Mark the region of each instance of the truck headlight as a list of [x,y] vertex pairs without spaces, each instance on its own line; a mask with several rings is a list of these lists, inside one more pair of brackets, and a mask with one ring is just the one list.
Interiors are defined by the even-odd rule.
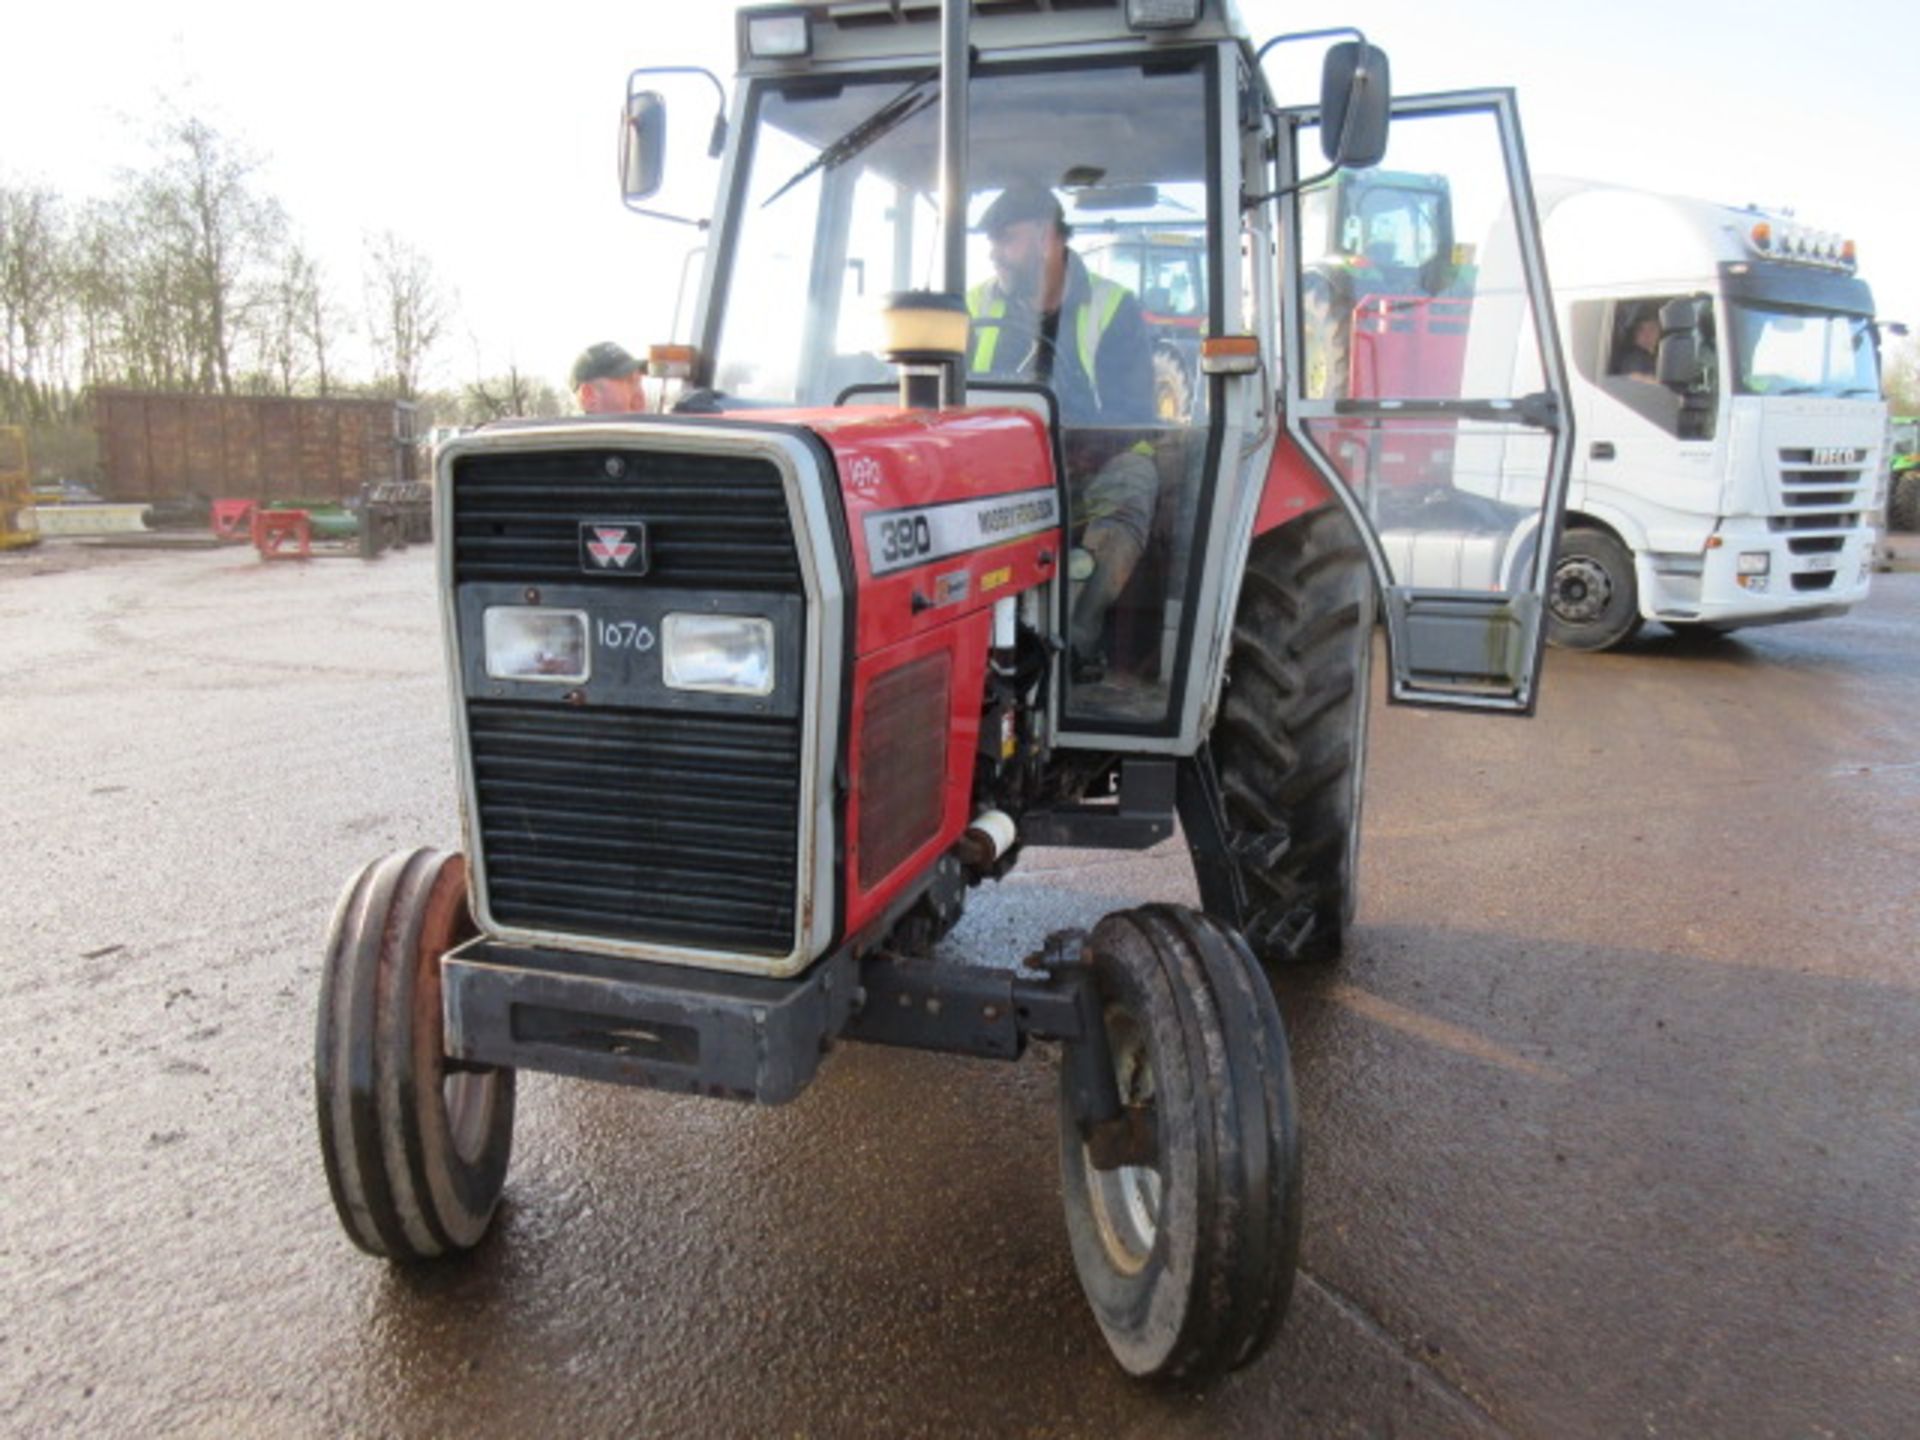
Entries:
[[532,682],[581,684],[590,676],[588,617],[584,611],[521,606],[491,606],[484,611],[483,623],[485,668],[488,678]]
[[1771,553],[1766,551],[1740,553],[1737,559],[1737,574],[1744,576],[1757,575],[1763,576],[1770,573]]
[[683,613],[670,613],[664,617],[662,633],[662,674],[667,687],[680,690],[758,696],[770,695],[775,683],[773,623],[767,618]]

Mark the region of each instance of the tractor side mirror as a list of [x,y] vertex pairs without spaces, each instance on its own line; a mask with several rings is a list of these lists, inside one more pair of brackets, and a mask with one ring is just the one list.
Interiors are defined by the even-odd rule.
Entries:
[[620,139],[620,171],[624,198],[630,203],[647,199],[659,191],[663,181],[666,134],[666,108],[664,100],[657,91],[631,93],[627,98]]
[[1336,167],[1366,168],[1378,164],[1386,152],[1390,102],[1390,74],[1387,56],[1381,48],[1358,41],[1347,41],[1329,48],[1323,67],[1320,129],[1323,151],[1327,160]]

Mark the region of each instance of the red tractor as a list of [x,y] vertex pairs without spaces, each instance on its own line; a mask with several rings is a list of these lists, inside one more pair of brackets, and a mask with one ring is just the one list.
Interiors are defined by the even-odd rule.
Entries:
[[[1374,165],[1387,148],[1386,57],[1357,36],[1330,48],[1318,105],[1277,108],[1255,47],[1220,0],[992,5],[860,2],[743,9],[736,96],[713,141],[722,163],[684,388],[672,413],[491,426],[440,448],[435,521],[465,853],[411,850],[374,862],[347,885],[328,940],[315,1073],[322,1147],[339,1218],[363,1250],[406,1263],[470,1249],[488,1228],[507,1170],[518,1068],[771,1104],[808,1086],[834,1041],[865,1041],[1013,1061],[1037,1038],[1059,1044],[1061,1186],[1083,1289],[1120,1365],[1142,1377],[1195,1377],[1248,1362],[1287,1307],[1301,1232],[1299,1147],[1285,1035],[1265,968],[1337,957],[1352,919],[1376,596],[1384,603],[1392,700],[1529,712],[1541,651],[1540,604],[1571,442],[1511,96],[1499,91],[1398,102],[1393,144],[1472,155],[1483,219],[1512,230],[1506,270],[1484,264],[1463,374],[1485,388],[1442,397],[1311,398],[1301,391],[1296,196],[1322,165]],[[985,967],[939,953],[970,891],[1039,846],[1147,848],[1180,830],[1205,908],[1148,902]],[[1125,188],[1204,220],[1203,316],[1192,405],[1173,417],[1120,398],[1152,341],[1136,298],[1071,255],[1071,229]],[[1440,422],[1457,432],[1456,483],[1510,522],[1513,586],[1412,584],[1392,561],[1421,537],[1375,533],[1373,478],[1399,427]],[[621,165],[629,206],[658,204],[666,105],[631,78]]]

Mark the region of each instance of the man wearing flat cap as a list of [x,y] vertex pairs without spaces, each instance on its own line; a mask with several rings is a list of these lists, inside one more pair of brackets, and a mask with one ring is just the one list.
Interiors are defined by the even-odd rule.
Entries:
[[1151,341],[1137,299],[1122,286],[1094,274],[1067,245],[1071,233],[1056,195],[1045,185],[1015,180],[987,207],[980,226],[988,238],[994,275],[968,292],[973,325],[972,374],[1036,381],[1050,386],[1059,402],[1077,539],[1072,572],[1077,582],[1068,629],[1076,675],[1091,680],[1104,671],[1102,636],[1107,615],[1145,550],[1157,500],[1158,476],[1148,435],[1155,426]]
[[646,409],[642,365],[620,345],[608,341],[593,344],[578,357],[571,372],[571,379],[576,398],[583,412],[589,414],[639,413]]

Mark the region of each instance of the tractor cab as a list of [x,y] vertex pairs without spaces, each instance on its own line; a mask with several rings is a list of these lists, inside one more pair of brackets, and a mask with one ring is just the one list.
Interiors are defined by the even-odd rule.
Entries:
[[[1497,93],[1400,104],[1390,160],[1311,173],[1341,139],[1320,134],[1320,110],[1276,109],[1257,53],[1225,7],[1196,3],[1191,21],[1160,27],[1119,1],[1015,17],[979,6],[970,33],[963,283],[943,277],[941,79],[924,6],[835,5],[742,12],[740,68],[718,197],[693,322],[690,409],[725,412],[895,403],[881,324],[889,295],[947,287],[964,295],[972,328],[957,383],[969,405],[1041,405],[1053,431],[1072,585],[1061,596],[1057,732],[1061,744],[1191,752],[1213,716],[1248,537],[1279,516],[1276,474],[1310,474],[1360,525],[1392,623],[1396,699],[1530,709],[1539,624],[1535,597],[1569,437],[1547,373],[1558,364],[1533,229],[1510,97]],[[628,204],[638,207],[657,185],[666,107],[641,70],[629,82]],[[1059,244],[1029,254],[1034,215],[996,226],[1011,201],[1033,211],[1038,191]],[[1346,406],[1308,421],[1306,406]]]

